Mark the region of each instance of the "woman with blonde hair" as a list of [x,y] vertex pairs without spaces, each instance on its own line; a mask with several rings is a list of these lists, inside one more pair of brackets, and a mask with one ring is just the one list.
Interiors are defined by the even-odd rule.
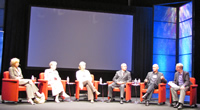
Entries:
[[92,83],[92,79],[89,71],[85,69],[86,67],[86,63],[82,61],[79,63],[79,67],[78,67],[79,69],[76,73],[76,77],[79,82],[79,86],[82,90],[83,86],[86,86],[87,87],[88,99],[89,100],[90,100],[92,104],[94,101],[94,97],[93,93],[95,92],[98,96],[100,93],[101,92],[98,92],[95,88]]
[[18,79],[19,81],[19,85],[23,85],[26,86],[26,91],[28,102],[33,105],[35,104],[32,99],[33,98],[34,98],[36,94],[37,97],[41,97],[40,98],[44,96],[43,92],[41,95],[38,91],[39,90],[36,86],[32,81],[31,79],[23,79],[23,77],[21,69],[19,66],[19,64],[20,60],[17,58],[12,58],[10,62],[10,66],[12,67],[9,67],[9,72],[11,80],[12,79]]

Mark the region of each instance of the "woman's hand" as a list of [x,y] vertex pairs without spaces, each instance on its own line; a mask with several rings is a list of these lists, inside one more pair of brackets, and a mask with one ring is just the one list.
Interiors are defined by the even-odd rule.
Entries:
[[22,79],[22,77],[16,77],[16,79]]

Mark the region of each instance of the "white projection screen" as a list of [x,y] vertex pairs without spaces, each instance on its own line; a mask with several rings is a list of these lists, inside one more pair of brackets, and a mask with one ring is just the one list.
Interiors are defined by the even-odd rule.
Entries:
[[49,61],[57,61],[58,63],[57,68],[77,69],[80,61],[85,61],[87,64],[87,69],[102,70],[119,70],[121,63],[126,63],[128,67],[128,70],[131,70],[132,64],[132,56],[133,22],[133,15],[121,14],[98,12],[84,11],[64,9],[50,8],[39,7],[31,6],[30,20],[29,37],[28,46],[27,67],[49,67]]

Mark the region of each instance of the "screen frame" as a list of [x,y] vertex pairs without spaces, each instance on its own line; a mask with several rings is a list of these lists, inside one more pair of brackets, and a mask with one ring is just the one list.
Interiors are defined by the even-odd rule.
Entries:
[[[79,8],[60,7],[50,6],[43,6],[39,5],[41,6],[35,5],[29,5],[28,15],[27,32],[27,36],[26,53],[25,68],[28,69],[36,70],[39,69],[44,69],[47,67],[30,67],[27,65],[28,61],[28,54],[29,42],[30,26],[31,9],[33,7],[50,8],[63,9],[70,10],[79,11],[92,12],[114,14],[131,15],[133,17],[132,36],[132,48],[131,67],[130,69],[126,69],[131,72],[133,71],[134,64],[133,62],[134,54],[134,46],[133,42],[134,38],[133,35],[134,37],[134,21],[135,9],[133,8],[129,8],[130,12],[128,11],[121,12],[117,11],[103,10],[99,10]],[[78,65],[77,64],[77,69],[75,68],[60,68],[58,67],[56,68],[63,71],[68,70],[73,71],[78,69]],[[109,70],[99,69],[101,70],[97,69],[90,69],[88,70],[95,71],[118,71],[116,70]],[[119,68],[120,70],[120,65],[122,64],[119,64]],[[126,10],[125,6],[124,9]]]

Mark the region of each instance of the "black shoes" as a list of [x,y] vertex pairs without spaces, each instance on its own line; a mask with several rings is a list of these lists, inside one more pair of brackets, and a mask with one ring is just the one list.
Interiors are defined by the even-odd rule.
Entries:
[[176,106],[178,102],[176,101],[175,101],[170,105],[173,106],[174,108],[178,108]]
[[147,99],[145,102],[145,106],[149,106],[149,101]]
[[120,99],[120,104],[123,104],[123,99]]
[[145,93],[142,97],[143,100],[144,98],[145,102],[145,106],[149,106],[149,100],[146,100],[146,99],[148,95],[148,93]]
[[173,101],[170,105],[170,106],[174,107],[177,103],[177,101]]
[[[108,101],[106,102],[109,103],[113,100],[113,99],[109,97]],[[121,97],[120,102],[120,104],[123,104],[123,99]]]
[[181,102],[178,107],[178,110],[183,108],[183,104]]
[[146,98],[148,95],[148,93],[145,93],[142,97],[142,99],[146,99]]
[[182,109],[183,108],[183,104],[178,102],[174,105],[174,108]]
[[178,103],[174,104],[174,108],[178,108],[180,103],[176,102]]

